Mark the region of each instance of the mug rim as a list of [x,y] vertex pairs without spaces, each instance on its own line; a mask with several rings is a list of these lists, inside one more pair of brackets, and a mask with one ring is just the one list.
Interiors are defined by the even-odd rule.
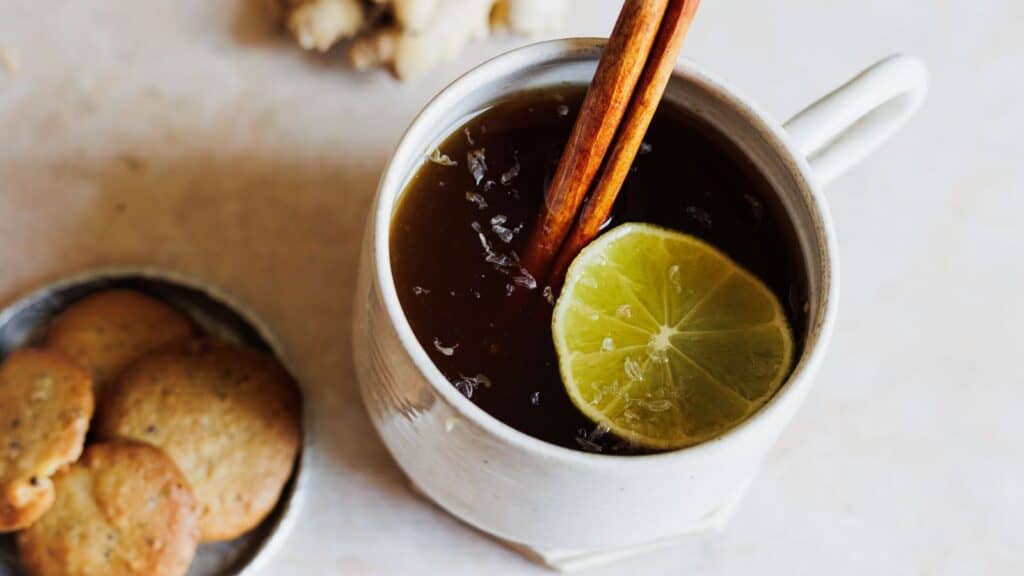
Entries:
[[[716,449],[718,443],[753,433],[782,408],[782,400],[808,385],[823,358],[836,316],[838,293],[837,243],[827,202],[818,187],[807,159],[795,149],[782,126],[750,100],[741,96],[727,83],[705,72],[697,64],[685,59],[677,63],[672,74],[702,86],[718,100],[733,107],[750,127],[767,142],[805,193],[799,196],[813,219],[816,242],[810,247],[819,253],[822,283],[817,321],[808,327],[802,353],[782,386],[760,409],[743,421],[718,436],[691,446],[655,453],[629,456],[586,452],[547,442],[517,429],[490,414],[457,391],[438,369],[416,337],[401,305],[392,273],[390,253],[390,233],[394,207],[401,194],[405,175],[395,174],[396,159],[416,156],[418,151],[410,149],[414,135],[430,127],[434,115],[457,105],[461,94],[472,92],[473,88],[531,66],[554,64],[574,55],[582,58],[606,45],[606,38],[558,38],[530,44],[500,54],[474,67],[454,80],[428,101],[405,130],[386,164],[377,188],[373,213],[372,251],[375,262],[375,276],[389,320],[405,353],[409,355],[420,374],[459,416],[468,420],[499,440],[531,453],[583,465],[602,466],[660,462]],[[395,188],[390,200],[384,201],[384,194]]]

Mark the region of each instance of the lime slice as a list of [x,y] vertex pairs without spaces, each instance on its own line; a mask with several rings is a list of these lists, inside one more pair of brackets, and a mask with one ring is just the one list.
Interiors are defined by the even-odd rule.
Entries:
[[648,448],[669,449],[695,444],[716,436],[740,423],[763,405],[780,387],[790,371],[794,347],[792,334],[779,301],[768,287],[717,249],[693,237],[647,224],[624,224],[601,236],[581,252],[572,264],[554,310],[553,335],[564,385],[574,404],[593,421],[621,437]]

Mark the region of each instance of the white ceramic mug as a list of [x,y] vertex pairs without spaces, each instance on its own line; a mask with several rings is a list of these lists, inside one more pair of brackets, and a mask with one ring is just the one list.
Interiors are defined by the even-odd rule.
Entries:
[[394,285],[389,254],[389,232],[397,198],[431,151],[469,116],[495,100],[521,90],[560,83],[589,84],[605,41],[596,39],[568,39],[536,44],[507,53],[479,66],[453,83],[427,105],[404,135],[379,184],[373,214],[364,239],[356,298],[353,341],[357,374],[369,416],[392,455],[418,489],[456,517],[495,536],[536,549],[605,550],[623,548],[720,525],[755,476],[764,457],[807,394],[830,337],[838,296],[836,242],[822,186],[859,161],[902,125],[920,103],[926,91],[927,74],[919,61],[900,56],[881,61],[781,126],[721,82],[688,63],[678,67],[663,98],[698,115],[736,143],[769,180],[794,226],[809,277],[808,325],[803,351],[788,381],[767,405],[745,422],[716,439],[689,448],[646,456],[613,456],[580,452],[546,443],[503,424],[466,399],[445,379],[416,339],[402,309]]

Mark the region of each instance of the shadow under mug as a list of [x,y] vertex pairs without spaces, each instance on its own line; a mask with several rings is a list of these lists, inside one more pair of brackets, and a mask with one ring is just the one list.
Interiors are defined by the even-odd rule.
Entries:
[[808,274],[809,298],[805,344],[791,375],[774,397],[747,421],[715,439],[684,449],[645,456],[615,456],[578,452],[543,442],[501,423],[461,395],[436,368],[415,337],[398,300],[388,255],[391,218],[403,189],[431,151],[470,115],[515,92],[554,84],[589,84],[601,54],[604,39],[565,39],[531,45],[491,59],[455,81],[428,104],[405,133],[381,179],[362,248],[355,307],[353,343],[357,375],[368,414],[390,452],[417,489],[458,518],[494,536],[535,549],[615,550],[722,525],[757,473],[763,459],[808,392],[829,341],[836,312],[838,285],[835,236],[821,187],[866,156],[904,123],[924,98],[928,76],[921,62],[901,55],[882,60],[781,126],[719,80],[687,62],[676,68],[663,99],[702,118],[734,143],[768,179],[793,227]]

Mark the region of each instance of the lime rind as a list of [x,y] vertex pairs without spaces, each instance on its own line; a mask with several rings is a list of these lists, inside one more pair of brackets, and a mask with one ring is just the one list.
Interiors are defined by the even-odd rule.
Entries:
[[691,236],[652,225],[628,223],[611,230],[586,247],[570,265],[564,290],[555,305],[552,330],[562,378],[572,402],[589,418],[622,438],[651,449],[683,448],[713,438],[738,425],[765,404],[787,378],[793,359],[793,337],[780,302],[766,285],[717,249]]

